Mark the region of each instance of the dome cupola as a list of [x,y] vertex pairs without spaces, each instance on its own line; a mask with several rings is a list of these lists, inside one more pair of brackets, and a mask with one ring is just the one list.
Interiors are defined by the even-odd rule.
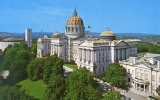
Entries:
[[53,38],[57,38],[61,36],[62,35],[58,32],[55,32],[52,36]]
[[111,41],[116,39],[116,37],[114,33],[107,28],[107,30],[101,33],[99,38],[103,40]]
[[71,38],[83,37],[85,32],[85,28],[83,24],[83,21],[77,14],[76,8],[75,8],[72,16],[68,19],[65,32],[65,35]]

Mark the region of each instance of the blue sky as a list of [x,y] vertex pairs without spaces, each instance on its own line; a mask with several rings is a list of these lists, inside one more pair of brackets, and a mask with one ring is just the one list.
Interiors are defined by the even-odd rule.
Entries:
[[[160,0],[0,0],[0,32],[24,32],[25,28],[32,28],[33,32],[38,32],[42,30],[46,32],[56,32],[54,31],[63,32],[64,34],[67,20],[72,14],[75,7],[76,5],[78,15],[83,19],[86,30],[89,30],[93,32],[100,32],[100,33],[104,31],[108,28],[115,33],[141,33],[156,34],[160,34]],[[87,28],[88,25],[91,26],[91,30]]]

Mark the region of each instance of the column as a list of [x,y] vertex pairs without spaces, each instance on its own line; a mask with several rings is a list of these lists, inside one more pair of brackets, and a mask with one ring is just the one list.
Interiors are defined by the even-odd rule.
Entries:
[[89,51],[90,50],[86,49],[86,60],[88,63],[89,59],[88,61],[89,57]]
[[118,62],[120,59],[120,49],[118,49]]
[[86,61],[86,49],[84,49],[84,61]]
[[145,91],[145,83],[144,85],[144,93]]
[[82,59],[82,49],[80,47],[80,59]]
[[94,49],[92,52],[92,62],[96,62],[96,51]]
[[91,62],[93,62],[93,51],[91,49]]
[[91,57],[91,52],[90,51],[92,50],[89,50],[89,52],[88,57],[89,57],[88,61],[90,61]]

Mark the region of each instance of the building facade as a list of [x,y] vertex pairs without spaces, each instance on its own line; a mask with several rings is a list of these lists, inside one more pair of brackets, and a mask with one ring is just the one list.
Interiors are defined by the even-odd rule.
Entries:
[[160,54],[156,54],[148,53],[141,57],[130,57],[126,60],[118,62],[125,68],[127,68],[126,69],[128,73],[126,78],[128,83],[131,87],[131,91],[132,91],[140,95],[158,95],[156,91],[156,89],[160,84]]
[[28,47],[32,47],[32,29],[25,29],[25,42],[27,43]]
[[[124,41],[122,40],[116,40],[116,38],[115,34],[108,29],[100,34],[100,36],[94,36],[90,35],[90,32],[86,31],[85,30],[84,24],[82,19],[77,15],[77,13],[76,9],[75,9],[72,16],[68,19],[67,24],[65,30],[65,34],[62,34],[57,32],[53,34],[51,39],[47,40],[51,42],[51,49],[50,54],[52,55],[56,54],[65,61],[69,61],[74,60],[78,66],[78,68],[82,67],[86,67],[88,69],[92,72],[94,76],[99,76],[97,75],[103,74],[106,69],[107,66],[112,63],[119,62],[120,60],[124,60],[130,56],[137,56],[137,49],[134,45],[130,45]],[[38,40],[37,51],[37,57],[39,57],[46,56],[41,53],[42,52],[46,52],[50,49],[48,48],[42,48],[44,43],[49,43],[42,38]]]

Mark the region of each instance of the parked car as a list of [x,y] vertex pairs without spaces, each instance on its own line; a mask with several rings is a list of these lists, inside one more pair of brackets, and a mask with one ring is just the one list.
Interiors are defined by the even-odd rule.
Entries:
[[108,89],[105,85],[103,88],[104,91],[107,91]]

